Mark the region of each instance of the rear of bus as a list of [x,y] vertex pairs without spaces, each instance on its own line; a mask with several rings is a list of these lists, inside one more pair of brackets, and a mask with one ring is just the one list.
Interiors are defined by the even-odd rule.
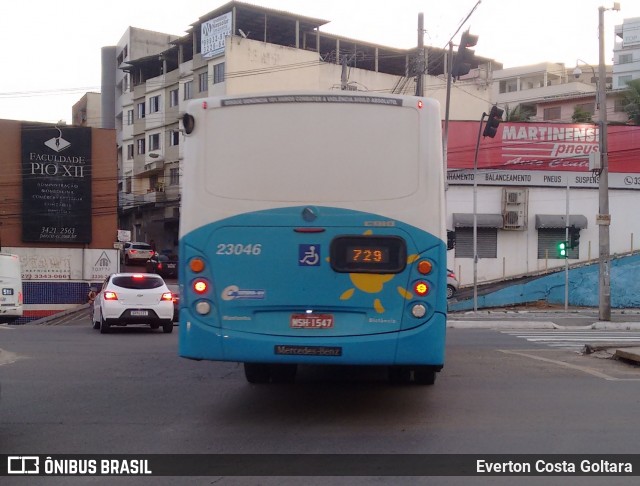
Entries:
[[295,365],[388,365],[392,377],[414,377],[417,382],[432,383],[444,362],[446,315],[446,260],[443,176],[439,106],[432,100],[409,97],[307,94],[293,97],[214,98],[192,103],[187,110],[184,172],[180,248],[180,281],[184,288],[180,310],[180,355],[188,358],[243,362],[248,381],[262,382],[295,375]]
[[21,263],[18,255],[5,253],[0,253],[0,323],[10,323],[23,316],[23,295],[21,269]]

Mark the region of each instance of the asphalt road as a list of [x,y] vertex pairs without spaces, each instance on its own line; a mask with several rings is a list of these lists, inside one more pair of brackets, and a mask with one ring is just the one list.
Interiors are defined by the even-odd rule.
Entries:
[[[384,369],[302,367],[296,383],[288,385],[249,385],[239,364],[187,361],[176,356],[178,334],[139,328],[116,329],[112,334],[102,335],[88,324],[41,326],[0,326],[1,359],[0,446],[1,454],[156,453],[391,453],[460,454],[539,453],[606,454],[638,452],[637,404],[640,400],[640,369],[615,361],[587,356],[534,343],[520,337],[488,329],[449,329],[446,366],[433,387],[388,384]],[[363,479],[341,482],[335,478],[287,479],[206,478],[196,484],[370,484]],[[379,477],[374,484],[462,484],[454,478],[429,478],[427,482]],[[164,482],[156,478],[148,484],[193,484],[192,480]],[[494,478],[481,484],[514,484]],[[69,484],[69,478],[62,478],[46,484]],[[581,484],[602,484],[586,478],[578,478]],[[626,484],[615,478],[607,478],[607,484]]]

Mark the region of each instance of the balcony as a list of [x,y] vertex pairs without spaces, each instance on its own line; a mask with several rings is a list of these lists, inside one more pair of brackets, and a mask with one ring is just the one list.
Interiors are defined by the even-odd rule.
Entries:
[[145,157],[140,160],[136,159],[134,165],[134,176],[148,176],[157,173],[163,172],[164,168],[164,157],[160,156],[159,157],[150,159]]

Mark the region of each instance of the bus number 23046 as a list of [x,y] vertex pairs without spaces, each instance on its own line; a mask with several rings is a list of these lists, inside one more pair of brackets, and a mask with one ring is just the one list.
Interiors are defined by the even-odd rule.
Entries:
[[262,248],[262,244],[221,243],[217,245],[217,249],[216,254],[219,255],[235,256],[244,255],[251,255],[256,256],[261,254]]

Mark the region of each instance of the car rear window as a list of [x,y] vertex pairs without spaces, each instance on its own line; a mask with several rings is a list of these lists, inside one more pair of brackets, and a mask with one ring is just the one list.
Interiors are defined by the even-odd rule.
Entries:
[[130,247],[134,249],[145,250],[150,250],[152,249],[150,245],[146,244],[134,244]]
[[112,283],[119,287],[130,289],[153,289],[158,288],[162,286],[164,282],[161,278],[150,277],[144,276],[145,277],[125,276],[118,276],[113,278]]

